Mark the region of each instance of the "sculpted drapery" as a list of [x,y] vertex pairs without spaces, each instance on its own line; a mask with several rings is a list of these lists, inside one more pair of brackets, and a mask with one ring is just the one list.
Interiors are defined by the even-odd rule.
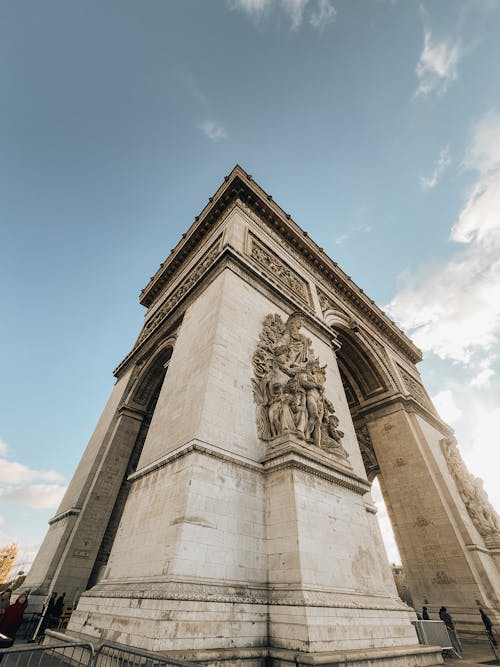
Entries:
[[258,345],[253,357],[254,375],[253,380],[254,398],[257,405],[256,416],[258,435],[263,441],[269,441],[287,434],[293,434],[303,440],[346,459],[348,455],[341,442],[344,434],[338,428],[339,423],[333,404],[325,397],[326,366],[321,366],[319,360],[313,352],[311,340],[300,332],[303,322],[303,315],[299,312],[293,312],[284,324],[279,314],[270,314],[265,318]]
[[454,438],[444,438],[441,443],[449,471],[455,481],[460,495],[471,518],[479,533],[485,538],[500,538],[500,518],[491,504],[484,489],[482,480],[469,472],[461,456]]

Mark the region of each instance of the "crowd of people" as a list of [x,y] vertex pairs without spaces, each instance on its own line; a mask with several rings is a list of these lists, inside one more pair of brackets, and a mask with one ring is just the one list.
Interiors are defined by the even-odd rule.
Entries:
[[[28,592],[21,593],[13,603],[11,603],[12,593],[12,588],[8,588],[0,594],[0,648],[8,648],[13,644],[19,629],[23,621],[26,608],[28,605]],[[52,628],[57,627],[64,610],[64,606],[65,592],[58,597],[56,592],[53,592],[42,610],[40,621],[35,631],[34,640],[42,636],[47,628]]]
[[8,588],[1,594],[0,601],[0,647],[5,648],[9,647],[14,642],[16,635],[23,620],[24,613],[28,603],[28,593],[22,593],[18,596],[15,602],[11,604],[12,589]]

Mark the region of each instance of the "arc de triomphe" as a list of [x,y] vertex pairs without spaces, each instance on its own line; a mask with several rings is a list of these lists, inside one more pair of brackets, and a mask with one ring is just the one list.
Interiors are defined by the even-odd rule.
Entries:
[[416,608],[426,604],[433,612],[444,603],[464,631],[479,624],[478,604],[500,622],[500,524],[478,480],[466,470],[450,429],[433,408],[416,368],[421,352],[376,305],[239,166],[234,168],[142,292],[140,302],[147,308],[144,325],[130,353],[115,370],[116,384],[25,583],[40,600],[53,590],[79,600],[67,633],[96,641],[107,639],[208,663],[289,663],[334,662],[344,655],[346,664],[381,659],[388,665],[435,665],[442,661],[438,650],[419,647],[411,621],[416,615],[398,598],[370,496],[370,482],[378,475]]

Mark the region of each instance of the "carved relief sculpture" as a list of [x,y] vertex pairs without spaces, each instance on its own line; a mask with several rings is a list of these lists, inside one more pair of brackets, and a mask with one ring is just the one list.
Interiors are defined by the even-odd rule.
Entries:
[[303,323],[303,315],[299,312],[293,312],[284,324],[279,314],[270,314],[265,318],[262,332],[253,359],[254,372],[253,385],[258,436],[266,442],[287,434],[291,434],[322,449],[326,450],[345,460],[349,457],[342,444],[343,432],[338,428],[339,422],[334,406],[325,396],[326,366],[321,366],[318,358],[314,355],[311,342],[300,330]]
[[455,481],[458,491],[475,526],[482,537],[496,540],[500,539],[500,518],[491,504],[484,489],[482,480],[469,472],[461,456],[454,438],[446,438],[441,440],[442,447],[450,473]]

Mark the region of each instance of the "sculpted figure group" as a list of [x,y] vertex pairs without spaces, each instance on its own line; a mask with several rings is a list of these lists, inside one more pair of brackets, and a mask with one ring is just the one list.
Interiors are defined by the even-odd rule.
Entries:
[[456,484],[461,497],[470,516],[479,533],[484,537],[496,538],[500,537],[500,518],[491,504],[484,489],[482,480],[469,472],[461,456],[454,439],[448,438],[441,441],[448,468]]
[[321,366],[312,349],[311,340],[300,332],[303,322],[303,314],[296,312],[290,315],[285,324],[277,314],[267,316],[253,360],[255,378],[253,379],[254,395],[257,406],[257,421],[258,435],[262,440],[269,441],[284,434],[291,433],[321,448],[332,451],[343,458],[348,456],[341,443],[344,433],[338,429],[339,422],[333,405],[325,396],[326,366]]

